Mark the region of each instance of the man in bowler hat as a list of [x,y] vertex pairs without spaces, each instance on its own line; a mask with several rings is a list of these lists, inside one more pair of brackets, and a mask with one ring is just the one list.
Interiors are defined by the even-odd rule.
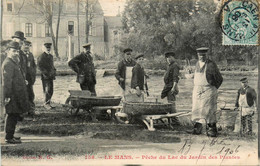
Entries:
[[26,77],[27,69],[27,58],[23,51],[21,49],[23,45],[23,43],[26,38],[24,37],[24,33],[20,31],[16,31],[14,35],[12,36],[12,40],[19,43],[19,62],[22,72],[24,76],[25,77]]
[[3,95],[6,113],[7,114],[5,122],[5,133],[6,131],[5,141],[8,143],[14,144],[21,143],[21,138],[19,137],[15,137],[14,135],[17,122],[22,120],[23,114],[27,112],[29,110],[30,106],[28,99],[28,95],[26,89],[26,81],[21,70],[20,69],[20,63],[19,65],[20,59],[19,55],[20,47],[18,42],[11,41],[13,42],[10,42],[7,51],[7,57],[4,61],[2,65],[2,75],[3,91]]
[[36,78],[36,66],[33,54],[30,52],[31,42],[26,40],[25,39],[22,49],[23,49],[23,53],[26,55],[27,61],[27,68],[26,79],[28,82],[27,88],[28,96],[31,106],[31,108],[29,112],[29,115],[33,116],[34,114],[35,105],[34,102],[35,94],[34,96],[33,86],[35,82]]
[[44,53],[43,53],[39,56],[37,60],[38,64],[38,67],[41,73],[41,78],[43,87],[43,91],[45,95],[44,107],[48,110],[54,108],[51,104],[51,100],[53,93],[53,80],[55,80],[56,74],[56,69],[54,66],[53,56],[50,52],[52,43],[45,43],[44,45],[45,49]]
[[96,75],[94,66],[93,59],[91,55],[90,48],[91,50],[91,45],[92,44],[88,43],[84,45],[83,46],[84,49],[83,52],[76,56],[68,62],[69,67],[74,71],[77,73],[77,82],[79,83],[82,90],[88,90],[90,91],[92,96],[96,96],[95,83],[96,85]]

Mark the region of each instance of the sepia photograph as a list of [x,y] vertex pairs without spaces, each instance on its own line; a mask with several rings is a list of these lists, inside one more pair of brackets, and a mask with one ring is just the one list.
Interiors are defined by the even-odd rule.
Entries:
[[0,98],[0,128],[1,166],[8,166],[90,166],[137,166],[212,165],[259,165],[259,108],[260,79],[258,75],[260,63],[260,39],[259,30],[260,20],[259,16],[260,0],[0,0],[1,15],[0,20],[1,63]]

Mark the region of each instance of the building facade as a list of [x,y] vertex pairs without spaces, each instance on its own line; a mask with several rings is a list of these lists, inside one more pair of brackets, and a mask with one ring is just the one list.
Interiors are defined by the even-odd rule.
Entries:
[[[3,22],[2,35],[4,40],[10,39],[14,32],[18,30],[24,32],[26,39],[32,42],[32,48],[31,50],[36,57],[42,53],[43,44],[46,42],[52,42],[51,33],[47,21],[48,11],[53,12],[52,23],[53,31],[56,37],[56,31],[58,16],[58,0],[49,1],[51,5],[49,10],[46,10],[45,0],[3,0]],[[77,0],[64,0],[60,17],[58,48],[60,58],[66,60],[69,54],[69,31],[71,35],[71,54],[74,56],[79,53],[79,47],[82,52],[82,44],[86,43],[86,2],[79,2],[79,12],[77,12],[78,7]],[[92,53],[100,56],[104,56],[104,58],[111,57],[113,53],[110,51],[113,46],[110,42],[105,36],[109,36],[111,35],[104,32],[115,33],[112,31],[107,29],[106,22],[102,8],[98,0],[89,0],[89,18],[89,33],[88,40],[92,45]],[[79,13],[79,23],[77,20],[77,13]]]

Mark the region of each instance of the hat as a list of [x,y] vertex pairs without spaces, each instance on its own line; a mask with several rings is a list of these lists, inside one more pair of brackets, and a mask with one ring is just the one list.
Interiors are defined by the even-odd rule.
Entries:
[[44,46],[47,48],[51,48],[52,43],[44,43]]
[[245,76],[245,78],[243,78],[239,81],[243,83],[248,82],[248,80]]
[[164,54],[166,58],[170,57],[171,56],[175,57],[175,53],[173,52],[167,52]]
[[89,43],[85,44],[81,47],[86,48],[91,46],[91,44]]
[[142,57],[144,57],[144,55],[142,54],[138,55],[135,57],[136,60]]
[[25,40],[24,43],[26,46],[31,46],[31,42],[27,40]]
[[24,33],[20,31],[16,31],[13,37],[12,35],[12,38],[18,38],[22,40],[23,40],[27,39],[24,37]]
[[9,48],[18,49],[16,50],[20,49],[20,46],[18,42],[12,41],[8,44],[8,48]]
[[199,53],[206,54],[209,49],[210,48],[204,47],[196,49],[197,53]]
[[131,48],[127,48],[123,50],[124,53],[128,52],[132,52],[132,49]]

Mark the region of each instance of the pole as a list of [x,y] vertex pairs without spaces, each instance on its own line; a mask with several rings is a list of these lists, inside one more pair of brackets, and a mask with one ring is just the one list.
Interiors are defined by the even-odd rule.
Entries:
[[77,24],[78,38],[78,53],[80,53],[80,34],[79,29],[80,31],[79,24],[79,7],[80,3],[79,0],[77,0]]
[[[0,124],[2,121],[3,119],[4,121],[4,106],[3,102],[4,104],[3,100],[4,102],[3,96],[3,92],[2,81],[0,78],[0,96],[1,94],[0,99],[0,116],[1,120]],[[3,4],[2,0],[0,0],[0,4],[1,8],[0,9],[1,13],[0,22],[0,40],[2,43],[2,27],[3,23],[2,25],[3,21]],[[1,53],[0,58],[0,75],[2,75],[2,69],[1,71],[2,65],[2,50],[1,50],[2,48],[0,47],[0,55]]]
[[69,32],[68,37],[68,60],[69,62],[72,58],[71,45],[71,35]]

